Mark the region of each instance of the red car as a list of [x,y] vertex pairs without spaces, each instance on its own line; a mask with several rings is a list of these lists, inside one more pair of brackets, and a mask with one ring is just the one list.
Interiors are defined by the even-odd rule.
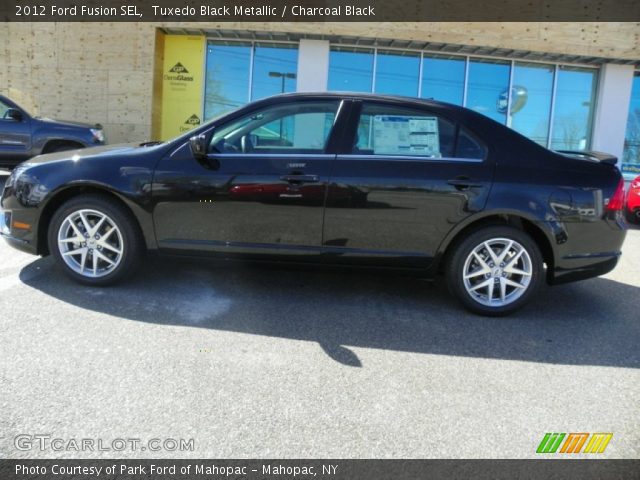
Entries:
[[632,182],[627,195],[626,207],[629,221],[640,224],[640,176],[637,176]]

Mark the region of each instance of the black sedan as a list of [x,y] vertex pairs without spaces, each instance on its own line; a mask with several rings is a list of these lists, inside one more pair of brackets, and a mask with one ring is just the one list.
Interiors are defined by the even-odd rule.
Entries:
[[475,111],[443,103],[409,98],[342,93],[281,95],[256,102],[220,117],[183,136],[164,142],[113,146],[42,155],[20,165],[7,180],[0,204],[2,236],[17,248],[38,255],[52,254],[71,278],[88,285],[110,285],[132,274],[147,250],[165,254],[216,256],[381,268],[409,272],[432,278],[443,273],[452,293],[472,312],[497,316],[515,311],[530,299],[543,281],[554,284],[600,276],[615,268],[626,233],[623,217],[624,185],[614,157],[594,152],[552,152]]

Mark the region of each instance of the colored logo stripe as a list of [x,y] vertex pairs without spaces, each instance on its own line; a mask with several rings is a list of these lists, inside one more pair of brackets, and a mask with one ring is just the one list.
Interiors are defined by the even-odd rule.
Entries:
[[585,449],[584,453],[603,453],[613,435],[612,433],[594,433],[591,438]]
[[[611,439],[613,435],[612,433],[595,433],[589,438],[590,433],[575,433],[546,433],[535,453],[556,453],[561,443],[562,447],[558,453],[576,454],[581,452],[585,442],[589,439],[588,443],[582,453],[603,453]],[[565,438],[567,439],[562,443]]]
[[582,447],[586,441],[589,436],[589,433],[570,433],[567,438],[562,447],[559,453],[580,453]]
[[539,453],[555,453],[566,434],[564,433],[546,433],[542,441],[535,452]]

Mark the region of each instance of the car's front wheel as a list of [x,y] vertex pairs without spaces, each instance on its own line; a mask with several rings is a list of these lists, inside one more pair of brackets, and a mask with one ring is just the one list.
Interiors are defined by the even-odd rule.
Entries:
[[475,231],[455,246],[447,266],[446,274],[449,290],[471,311],[482,315],[497,316],[510,314],[526,304],[540,286],[544,273],[543,259],[538,247],[530,236],[517,228],[506,226],[491,226]]
[[144,244],[134,219],[130,213],[119,203],[105,196],[97,195],[85,195],[69,199],[54,213],[48,233],[49,250],[68,276],[79,282],[90,285],[101,286],[113,284],[132,274],[138,266],[144,251]]

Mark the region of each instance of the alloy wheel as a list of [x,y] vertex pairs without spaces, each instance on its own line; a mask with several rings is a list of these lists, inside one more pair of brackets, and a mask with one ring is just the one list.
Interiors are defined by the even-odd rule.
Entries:
[[500,307],[508,305],[514,302],[526,292],[531,282],[533,271],[531,256],[521,244],[514,240],[506,238],[494,238],[482,242],[473,249],[465,260],[463,271],[463,283],[467,293],[474,300],[483,305],[493,307]]
[[69,268],[80,275],[90,278],[98,278],[109,274],[119,265],[123,257],[124,249],[123,235],[115,222],[107,215],[99,211],[91,209],[81,209],[70,214],[62,222],[58,232],[58,247],[61,257]]

